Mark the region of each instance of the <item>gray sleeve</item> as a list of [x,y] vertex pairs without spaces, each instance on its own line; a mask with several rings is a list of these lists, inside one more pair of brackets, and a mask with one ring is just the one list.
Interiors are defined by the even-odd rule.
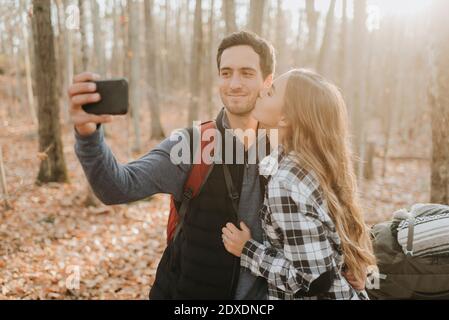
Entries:
[[179,142],[166,137],[157,147],[150,151],[139,159],[126,164],[120,164],[105,141],[102,126],[91,135],[86,137],[80,136],[75,128],[75,152],[81,164],[85,174],[96,196],[105,204],[109,205],[126,203],[136,201],[158,193],[172,194],[177,201],[182,200],[183,186],[187,178],[191,166],[185,163],[175,164],[170,160],[170,152],[172,147]]

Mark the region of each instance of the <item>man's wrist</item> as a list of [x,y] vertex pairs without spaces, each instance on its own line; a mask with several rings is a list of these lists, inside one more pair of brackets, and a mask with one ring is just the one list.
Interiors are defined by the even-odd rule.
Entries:
[[100,122],[99,124],[95,124],[95,126],[92,125],[74,126],[74,130],[75,130],[77,136],[81,138],[86,138],[93,135],[96,131],[98,131],[101,125]]

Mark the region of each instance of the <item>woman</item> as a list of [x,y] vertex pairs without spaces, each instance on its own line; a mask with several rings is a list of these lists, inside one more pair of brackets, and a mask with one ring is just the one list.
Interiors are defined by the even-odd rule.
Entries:
[[279,144],[270,155],[261,161],[259,167],[260,171],[268,180],[261,216],[264,233],[264,244],[252,240],[248,227],[241,221],[240,229],[229,222],[223,229],[223,240],[226,250],[241,258],[241,266],[248,269],[254,274],[268,279],[269,299],[367,299],[366,292],[353,289],[342,274],[352,274],[357,281],[366,279],[366,268],[375,264],[369,234],[365,226],[357,195],[356,180],[354,176],[349,142],[346,106],[338,89],[315,72],[300,69],[288,72],[277,79],[269,90],[262,91],[252,114],[265,129],[278,129]]

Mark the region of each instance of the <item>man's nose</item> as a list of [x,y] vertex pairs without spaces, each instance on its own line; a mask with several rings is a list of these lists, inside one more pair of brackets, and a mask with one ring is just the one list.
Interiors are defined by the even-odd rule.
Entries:
[[230,86],[231,89],[237,89],[241,88],[242,85],[240,76],[236,74],[234,74],[231,79]]

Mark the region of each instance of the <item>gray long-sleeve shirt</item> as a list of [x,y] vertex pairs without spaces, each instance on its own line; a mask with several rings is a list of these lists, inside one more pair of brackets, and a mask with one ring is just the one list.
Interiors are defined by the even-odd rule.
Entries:
[[[103,131],[101,127],[90,136],[82,137],[75,129],[75,152],[82,166],[86,176],[94,192],[101,201],[107,205],[128,203],[142,199],[157,193],[172,194],[177,201],[182,201],[183,187],[191,167],[189,164],[173,164],[170,158],[170,152],[172,148],[178,141],[173,141],[168,138],[164,140],[155,148],[137,160],[124,164],[118,163],[111,150],[105,142]],[[249,164],[245,166],[238,213],[240,220],[245,222],[251,230],[253,238],[257,241],[262,242],[262,233],[261,222],[258,214],[262,204],[263,196],[260,191],[260,182],[257,164]],[[267,299],[267,285],[265,279],[257,278],[245,269],[241,268],[235,299]],[[226,117],[222,117],[225,128],[229,127]]]

